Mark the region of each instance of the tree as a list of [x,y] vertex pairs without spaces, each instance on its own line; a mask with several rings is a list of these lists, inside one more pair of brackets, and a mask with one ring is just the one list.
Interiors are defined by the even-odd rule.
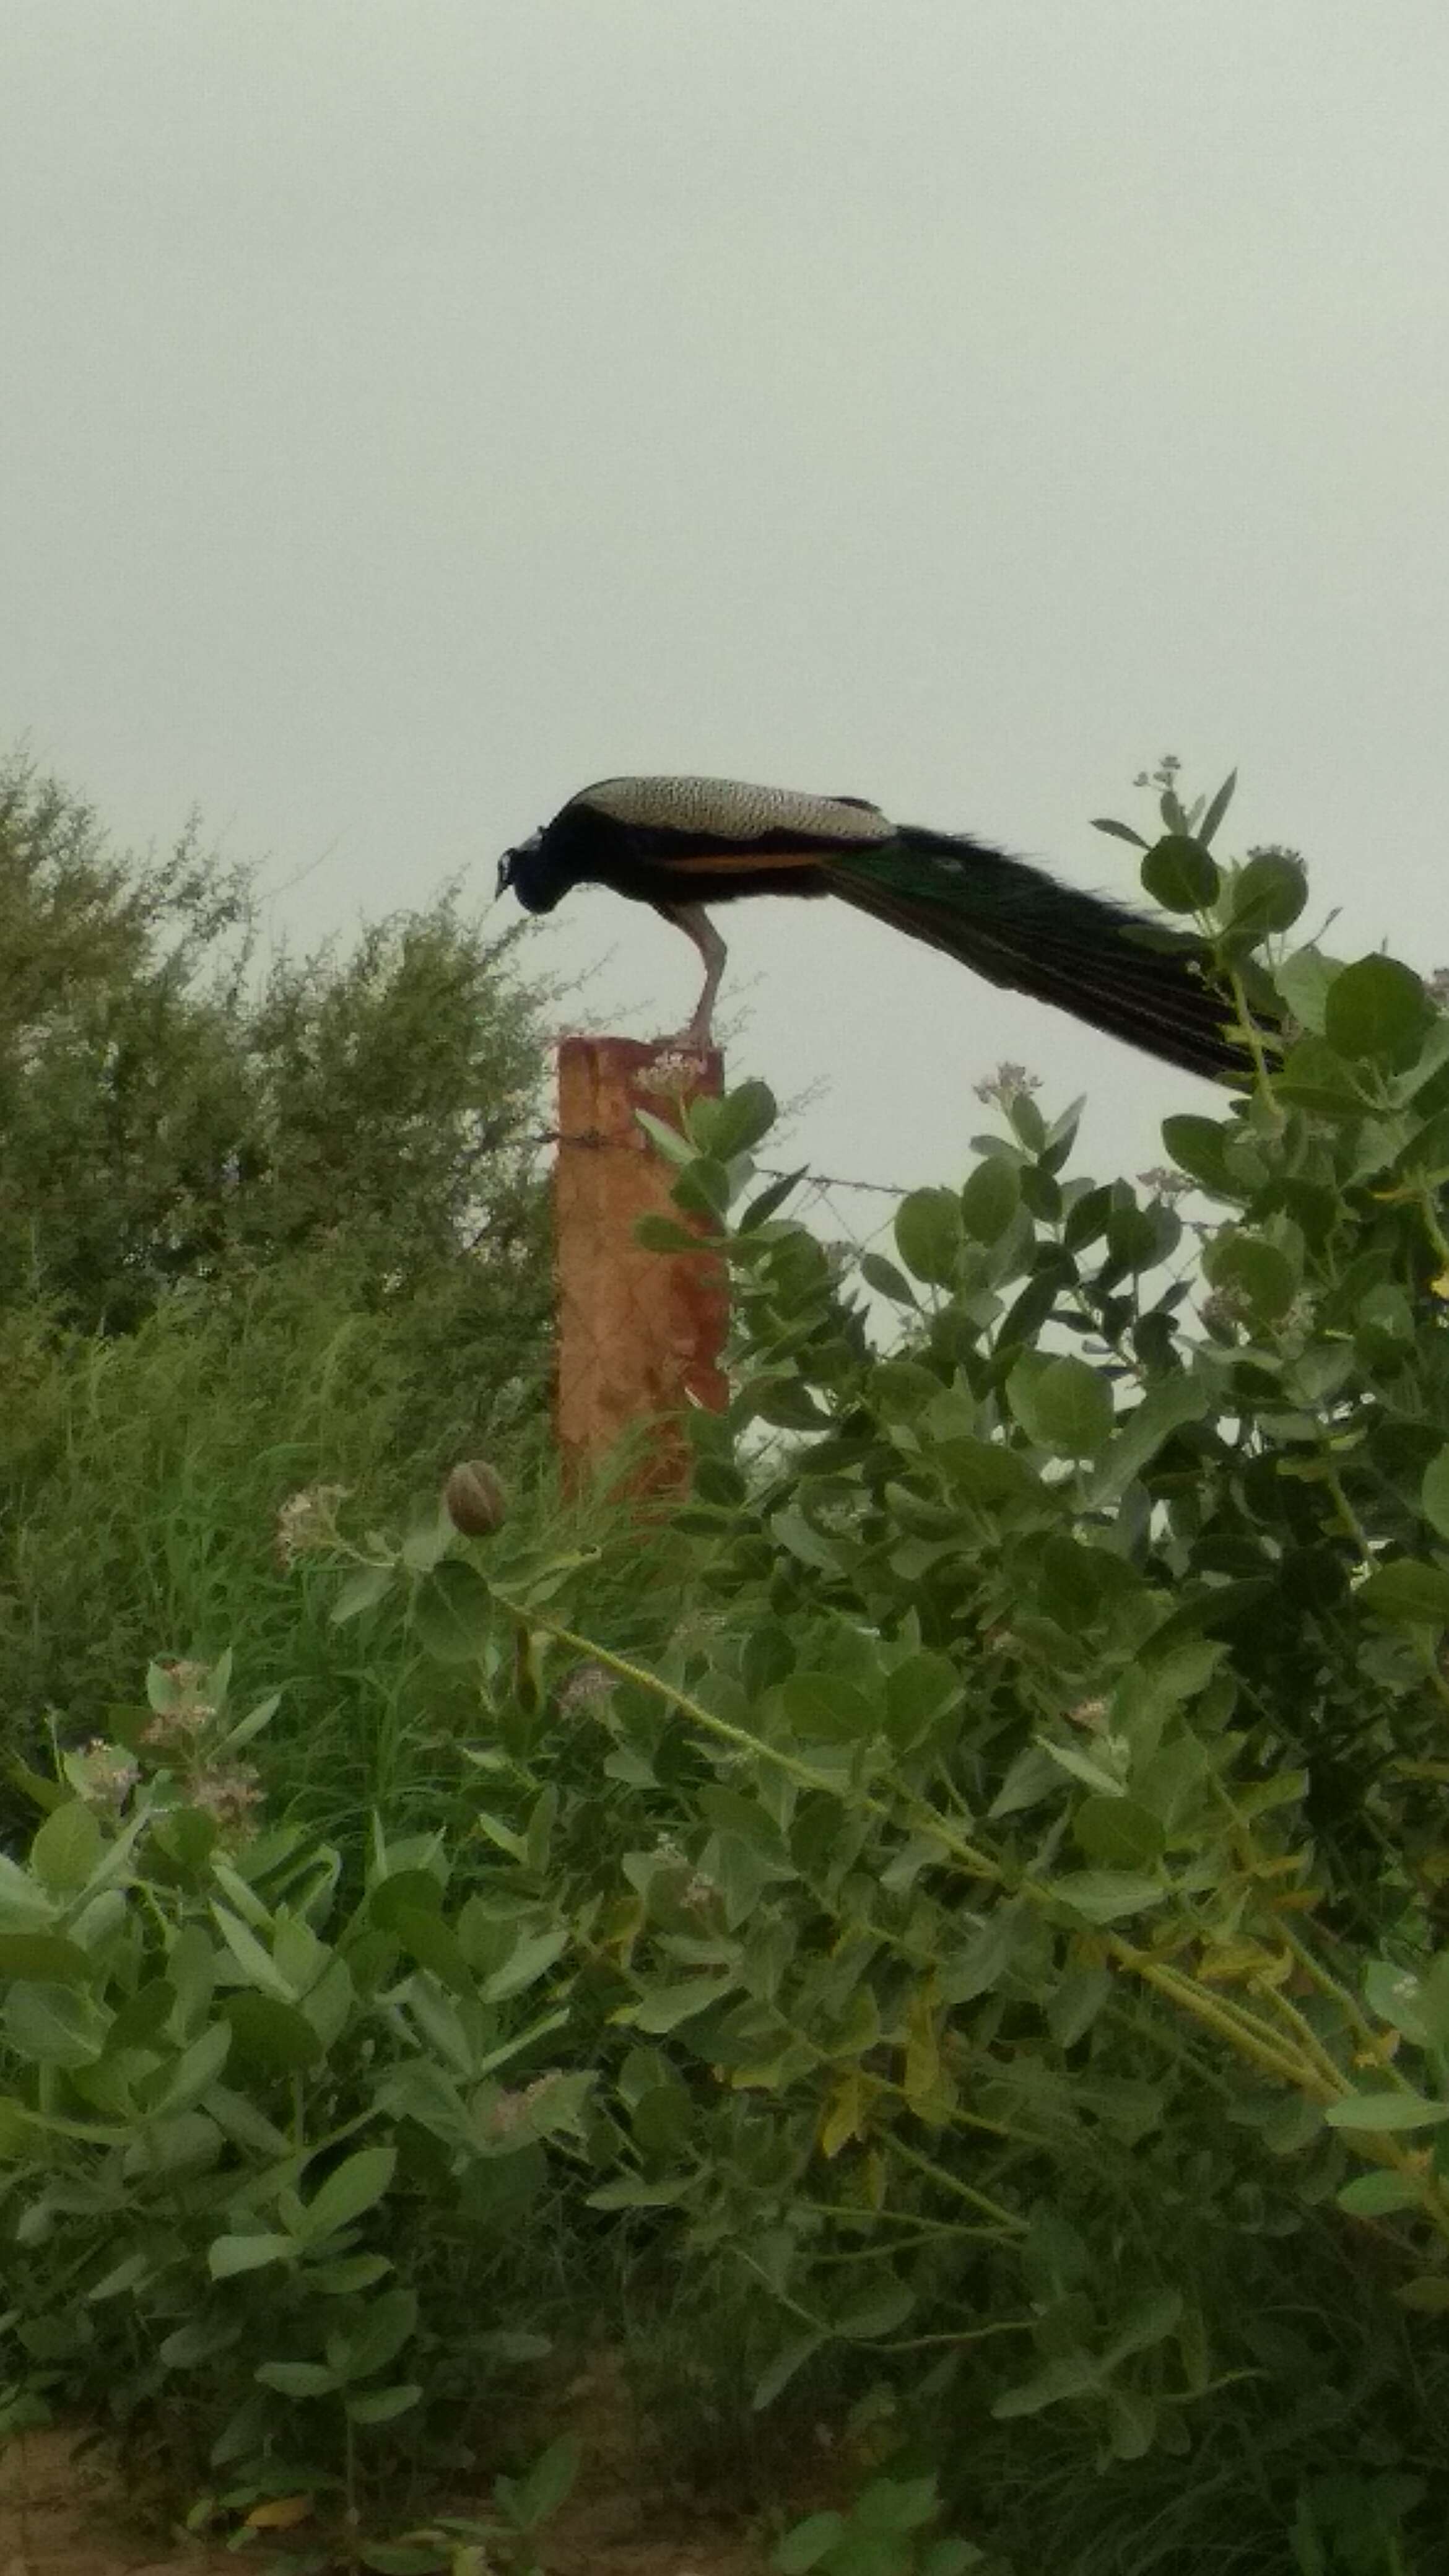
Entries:
[[348,956],[326,950],[256,972],[258,903],[250,876],[205,852],[194,821],[163,861],[114,854],[92,809],[19,758],[0,771],[0,1309],[37,1302],[82,1331],[125,1332],[185,1282],[220,1289],[292,1255],[335,1252],[379,1298],[437,1293],[444,1276],[466,1281],[471,1306],[491,1283],[517,1344],[540,1330],[544,1284],[543,1214],[531,1140],[540,1123],[544,988],[520,972],[517,931],[491,939],[449,889],[427,906],[368,929]]

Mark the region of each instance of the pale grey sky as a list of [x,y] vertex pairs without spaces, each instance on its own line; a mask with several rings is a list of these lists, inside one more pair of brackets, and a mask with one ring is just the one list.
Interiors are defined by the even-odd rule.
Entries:
[[[1449,662],[1449,14],[1441,0],[323,0],[2,0],[0,32],[0,740],[22,735],[128,839],[166,841],[194,800],[232,855],[264,857],[280,920],[302,942],[419,897],[464,865],[489,893],[496,853],[601,774],[696,770],[872,798],[900,817],[994,837],[1087,882],[1132,889],[1130,854],[1086,828],[1092,813],[1131,811],[1130,775],[1171,747],[1200,785],[1242,766],[1236,837],[1301,845],[1319,909],[1344,906],[1339,944],[1387,942],[1424,967],[1449,961],[1440,803]],[[1054,1105],[1087,1088],[1097,1168],[1155,1161],[1160,1116],[1213,1095],[836,907],[761,903],[731,911],[733,1071],[819,1092],[794,1141],[826,1169],[912,1181],[954,1177],[981,1117],[970,1086],[1004,1056],[1035,1066]],[[693,954],[648,913],[600,893],[572,897],[543,951],[567,972],[601,957],[590,1013],[639,1035],[679,1025],[694,997]]]

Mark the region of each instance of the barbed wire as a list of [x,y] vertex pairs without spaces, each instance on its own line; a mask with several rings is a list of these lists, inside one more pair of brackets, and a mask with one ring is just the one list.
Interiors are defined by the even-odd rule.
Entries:
[[[913,1185],[867,1179],[852,1176],[817,1173],[810,1166],[790,1167],[759,1164],[755,1168],[766,1179],[795,1179],[812,1185],[816,1190],[845,1189],[886,1196],[899,1200],[910,1194]],[[597,1150],[636,1150],[632,1146],[593,1130],[568,1133],[555,1128],[532,1132],[524,1141],[540,1148],[568,1145]]]

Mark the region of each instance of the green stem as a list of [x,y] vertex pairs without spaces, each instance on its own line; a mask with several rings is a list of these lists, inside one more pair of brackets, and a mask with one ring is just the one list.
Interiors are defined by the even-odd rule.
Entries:
[[1229,967],[1228,980],[1234,1003],[1254,1064],[1259,1093],[1276,1111],[1278,1106],[1260,1034],[1249,1007],[1241,976],[1236,967]]
[[911,2166],[944,2190],[955,2195],[994,2221],[1008,2233],[1022,2235],[1027,2232],[1027,2222],[1000,2204],[961,2180],[912,2147],[897,2134],[892,2133],[883,2142],[889,2152]]

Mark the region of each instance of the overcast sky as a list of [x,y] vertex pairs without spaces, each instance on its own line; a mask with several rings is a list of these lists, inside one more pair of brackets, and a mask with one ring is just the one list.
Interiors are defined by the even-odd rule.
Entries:
[[[193,802],[231,856],[261,859],[287,934],[303,943],[420,898],[462,867],[490,895],[497,851],[607,773],[694,770],[873,798],[898,817],[995,838],[1084,882],[1131,889],[1131,854],[1087,828],[1092,814],[1132,811],[1132,773],[1171,747],[1197,785],[1242,768],[1232,841],[1300,845],[1340,947],[1387,944],[1425,968],[1449,961],[1442,812],[1449,658],[1449,15],[1441,0],[443,0],[2,0],[0,32],[0,741],[28,740],[129,842],[168,841]],[[970,1088],[1003,1057],[1034,1065],[1054,1106],[1087,1089],[1096,1169],[1158,1160],[1157,1121],[1214,1095],[838,907],[769,902],[730,913],[732,1070],[814,1098],[795,1143],[824,1169],[910,1181],[956,1177],[982,1116]],[[539,950],[567,973],[602,960],[587,999],[595,1022],[640,1036],[679,1025],[694,999],[693,952],[644,910],[592,892],[573,896]]]

